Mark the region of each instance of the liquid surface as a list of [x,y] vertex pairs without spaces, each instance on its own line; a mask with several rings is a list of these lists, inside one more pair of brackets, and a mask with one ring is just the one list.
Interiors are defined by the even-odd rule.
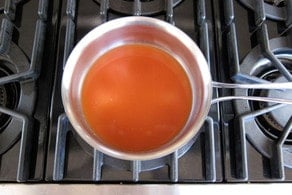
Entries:
[[86,76],[83,84],[81,101],[84,115],[89,125],[96,135],[110,146],[123,151],[130,151],[134,152],[147,151],[158,147],[173,139],[184,126],[188,118],[191,109],[192,99],[191,87],[189,81],[185,72],[174,58],[164,51],[158,48],[149,45],[139,44],[129,44],[112,49],[96,60]]

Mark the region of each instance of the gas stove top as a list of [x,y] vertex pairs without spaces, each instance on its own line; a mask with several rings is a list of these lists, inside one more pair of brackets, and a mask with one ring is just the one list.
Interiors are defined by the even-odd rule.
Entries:
[[[43,0],[37,1],[5,0],[0,2],[0,162],[0,181],[4,182],[85,184],[99,183],[108,184],[169,184],[183,183],[194,184],[203,183],[288,182],[292,180],[292,107],[286,105],[243,100],[226,101],[212,105],[207,118],[197,137],[172,154],[162,158],[146,161],[127,161],[113,158],[93,149],[78,136],[65,114],[61,99],[61,82],[64,66],[71,51],[81,38],[95,27],[112,19],[133,15],[152,17],[167,21],[184,31],[197,43],[204,54],[209,66],[213,80],[231,83],[272,83],[292,81],[292,0],[269,1],[231,0],[131,0],[72,0],[56,1]],[[213,89],[213,99],[222,96],[259,96],[291,99],[291,90]]]
[[49,118],[48,115],[52,82],[45,82],[53,79],[53,69],[49,67],[54,63],[49,56],[53,54],[50,42],[54,41],[55,37],[47,37],[47,33],[51,32],[50,23],[51,18],[48,18],[49,9],[51,9],[47,1],[0,1],[0,72],[1,76],[0,83],[0,100],[1,104],[0,125],[0,180],[4,182],[11,181],[23,182],[21,181],[35,180],[39,181],[43,179],[46,158],[47,138]]
[[[217,49],[219,58],[218,64],[226,71],[220,74],[222,79],[228,82],[233,81],[239,83],[255,83],[284,82],[291,81],[292,60],[291,40],[292,36],[290,28],[291,26],[291,10],[291,1],[284,1],[272,4],[266,1],[227,1],[222,4],[216,4],[226,10],[223,15],[217,11],[216,16],[221,18],[221,22],[218,39]],[[280,104],[273,104],[254,101],[235,101],[221,103],[222,131],[224,135],[225,173],[225,177],[227,181],[285,181],[291,180],[291,139],[292,111],[291,106]],[[233,95],[240,96],[247,96],[254,95],[266,97],[290,97],[291,90],[282,91],[272,90],[241,90],[237,89],[233,91]],[[222,91],[223,95],[230,93]]]

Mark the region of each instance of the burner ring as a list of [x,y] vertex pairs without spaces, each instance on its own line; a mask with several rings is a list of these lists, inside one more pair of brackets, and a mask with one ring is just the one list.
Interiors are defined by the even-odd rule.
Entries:
[[[141,15],[150,15],[154,14],[159,13],[166,10],[166,1],[162,0],[140,0],[141,6]],[[109,0],[109,8],[112,9],[112,10],[123,14],[132,15],[134,10],[134,0]],[[182,1],[183,0],[173,0],[173,5],[174,7]],[[100,3],[101,0],[93,0],[95,1],[99,3]]]

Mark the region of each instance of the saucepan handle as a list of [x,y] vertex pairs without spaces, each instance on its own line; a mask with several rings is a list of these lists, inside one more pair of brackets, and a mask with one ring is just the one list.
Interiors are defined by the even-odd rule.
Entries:
[[[220,82],[212,81],[212,87],[214,88],[241,89],[260,89],[279,90],[283,91],[288,90],[292,90],[292,82],[274,83],[254,84],[248,84],[228,83],[224,83]],[[292,106],[292,96],[291,99],[275,98],[256,96],[223,96],[225,97],[220,97],[212,99],[211,103],[217,103],[222,101],[235,100],[244,100],[259,101],[277,103],[287,104],[291,104]]]

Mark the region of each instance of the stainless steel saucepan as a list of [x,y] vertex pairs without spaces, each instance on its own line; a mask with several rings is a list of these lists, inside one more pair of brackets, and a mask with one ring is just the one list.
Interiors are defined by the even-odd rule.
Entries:
[[[236,96],[228,97],[222,97],[212,100],[212,87],[224,88],[273,89],[292,89],[292,83],[250,84],[231,84],[212,82],[210,72],[206,61],[202,53],[194,41],[183,32],[174,26],[161,20],[146,17],[136,16],[131,16],[110,21],[97,27],[87,34],[74,48],[67,61],[64,71],[62,81],[62,99],[65,111],[70,121],[77,132],[84,140],[94,148],[106,154],[117,158],[129,160],[147,160],[161,157],[169,154],[181,147],[198,134],[198,132],[206,118],[211,104],[222,100],[239,99],[244,99],[292,104],[292,100],[261,97],[240,97]],[[93,133],[86,121],[81,106],[81,92],[84,79],[95,60],[111,49],[128,43],[146,43],[161,48],[173,56],[179,62],[189,78],[192,90],[192,107],[187,121],[185,125],[174,139],[160,147],[149,151],[139,152],[130,152],[118,150],[110,146]]]

